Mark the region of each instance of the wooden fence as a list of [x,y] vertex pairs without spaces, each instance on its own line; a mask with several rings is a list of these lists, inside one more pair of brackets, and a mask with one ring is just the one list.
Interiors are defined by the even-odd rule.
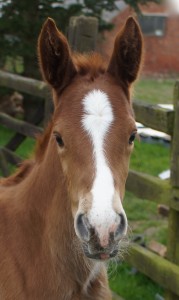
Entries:
[[143,105],[142,106],[137,103],[134,103],[134,110],[136,114],[136,120],[154,129],[170,134],[172,138],[171,151],[171,180],[164,181],[156,177],[130,170],[128,178],[126,188],[140,198],[149,200],[168,205],[170,208],[169,216],[168,233],[167,260],[138,245],[132,245],[130,254],[127,258],[128,261],[140,271],[162,286],[167,290],[165,300],[179,300],[179,81],[176,81],[174,89],[174,111],[168,110],[153,106]]
[[[168,205],[170,207],[168,231],[168,236],[167,259],[163,258],[136,244],[132,244],[130,254],[127,258],[128,262],[140,271],[162,286],[166,289],[166,300],[179,300],[179,82],[176,82],[174,90],[174,111],[165,109],[152,105],[142,104],[135,101],[133,106],[137,120],[147,126],[171,135],[172,139],[171,164],[171,181],[164,181],[156,177],[131,170],[129,172],[126,188],[140,198],[149,200]],[[32,122],[33,124],[15,119],[0,112],[0,124],[16,131],[20,137],[15,145],[10,141],[5,147],[1,147],[0,152],[0,166],[4,174],[8,176],[7,161],[13,164],[17,164],[22,160],[14,152],[18,146],[26,136],[35,137],[36,134],[42,132],[42,128],[35,126],[38,122],[36,117]],[[39,98],[45,99],[45,115],[47,120],[49,113],[49,92],[45,83],[32,79],[30,79],[0,71],[0,86],[12,88],[21,92],[24,92],[37,97],[37,102]],[[75,45],[75,50],[78,50],[76,39],[79,39],[78,34],[84,35],[84,39],[88,39],[89,48],[84,50],[89,50],[94,47],[94,43],[89,40],[96,38],[96,32],[97,22],[92,20],[95,18],[90,18],[90,27],[94,30],[79,32],[78,27],[83,21],[83,28],[85,28],[85,21],[88,25],[88,20],[80,16],[81,20],[72,20],[70,24],[70,37],[72,46]],[[80,44],[80,51],[84,52],[81,46],[85,43]],[[12,138],[13,142],[15,138]]]

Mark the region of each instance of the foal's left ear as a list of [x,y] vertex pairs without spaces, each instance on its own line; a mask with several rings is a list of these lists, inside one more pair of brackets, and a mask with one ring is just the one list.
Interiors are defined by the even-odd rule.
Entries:
[[108,68],[108,72],[115,77],[119,79],[125,83],[125,84],[130,85],[137,77],[140,67],[142,56],[142,40],[143,42],[141,31],[138,24],[133,17],[129,17],[126,23],[122,29],[118,34],[116,38],[112,55]]
[[70,52],[69,46],[67,40],[63,34],[58,30],[54,21],[49,17],[44,24],[41,31],[38,41],[38,53],[41,71],[44,78],[52,87],[61,91],[65,86],[69,84],[69,82],[75,74],[76,72],[72,59]]

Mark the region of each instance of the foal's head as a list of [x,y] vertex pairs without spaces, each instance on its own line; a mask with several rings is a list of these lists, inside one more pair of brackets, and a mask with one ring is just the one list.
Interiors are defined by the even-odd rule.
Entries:
[[53,20],[49,18],[44,25],[40,34],[38,47],[41,69],[44,79],[52,86],[55,108],[52,136],[49,142],[53,143],[55,138],[59,158],[57,163],[62,170],[68,184],[68,190],[74,222],[75,231],[83,246],[86,256],[96,259],[107,259],[117,254],[119,241],[125,236],[127,229],[127,219],[122,204],[126,179],[128,172],[129,160],[137,130],[133,116],[130,100],[130,88],[139,73],[142,51],[142,39],[140,29],[133,18],[129,18],[123,28],[116,37],[113,53],[108,66],[105,67],[99,55],[94,54],[90,56],[79,56],[72,57],[67,40],[62,33],[58,31]]

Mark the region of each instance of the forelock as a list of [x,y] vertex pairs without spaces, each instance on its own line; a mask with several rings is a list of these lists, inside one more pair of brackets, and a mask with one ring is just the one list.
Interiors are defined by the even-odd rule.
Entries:
[[92,81],[93,80],[102,74],[104,74],[106,70],[106,64],[104,60],[100,54],[96,53],[91,53],[93,54],[88,54],[84,55],[80,54],[74,54],[73,57],[73,61],[76,67],[78,74],[83,75],[89,75],[89,77]]

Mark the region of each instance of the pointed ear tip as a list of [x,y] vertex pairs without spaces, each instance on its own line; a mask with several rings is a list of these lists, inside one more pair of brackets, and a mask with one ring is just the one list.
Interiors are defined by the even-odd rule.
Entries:
[[55,23],[54,19],[53,19],[49,17],[48,17],[46,21],[47,22],[50,24],[55,24]]
[[132,16],[129,16],[126,22],[126,24],[131,24],[132,25],[139,26],[136,18]]
[[43,27],[52,27],[56,26],[55,22],[52,18],[48,17],[44,23]]

